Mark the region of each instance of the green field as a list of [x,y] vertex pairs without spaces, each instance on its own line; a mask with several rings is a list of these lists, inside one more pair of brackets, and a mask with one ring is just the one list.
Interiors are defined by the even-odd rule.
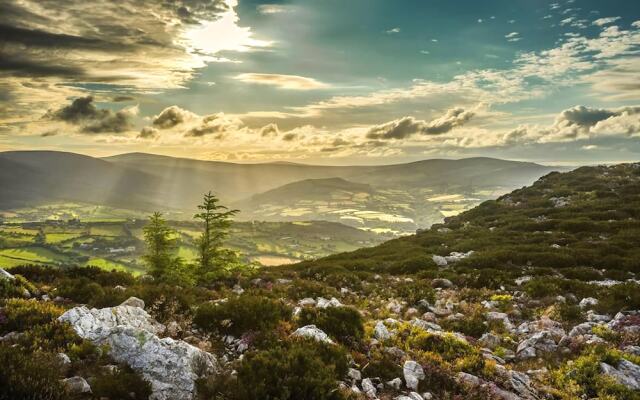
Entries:
[[122,271],[128,272],[136,276],[140,275],[144,273],[143,269],[131,267],[127,265],[110,260],[102,258],[92,258],[83,265],[87,266],[91,266],[96,267],[109,271],[113,270]]
[[54,264],[63,263],[69,261],[69,258],[61,254],[59,254],[47,249],[38,247],[24,247],[20,248],[0,249],[0,256],[3,260],[10,259],[19,263],[18,265],[27,263]]

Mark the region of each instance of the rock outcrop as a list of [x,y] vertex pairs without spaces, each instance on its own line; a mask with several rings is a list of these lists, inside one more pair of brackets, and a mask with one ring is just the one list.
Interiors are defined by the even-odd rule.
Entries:
[[60,316],[59,320],[70,324],[78,335],[98,345],[107,345],[111,356],[117,361],[128,365],[150,382],[152,389],[151,400],[189,400],[194,397],[196,388],[195,381],[204,374],[217,371],[218,365],[215,357],[183,341],[157,336],[164,331],[164,326],[155,321],[144,309],[127,304],[141,305],[139,299],[129,299],[122,305],[110,308],[92,309],[83,306],[74,308]]

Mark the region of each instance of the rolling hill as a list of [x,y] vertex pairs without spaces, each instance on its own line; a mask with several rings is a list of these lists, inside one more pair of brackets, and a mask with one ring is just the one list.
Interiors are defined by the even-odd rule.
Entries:
[[178,211],[190,215],[204,193],[212,189],[225,202],[243,210],[242,219],[287,220],[326,220],[345,223],[360,228],[408,232],[438,221],[443,217],[456,214],[482,201],[531,182],[554,168],[536,164],[485,158],[473,158],[458,160],[427,160],[405,164],[376,166],[318,166],[288,163],[246,164],[194,160],[139,153],[133,153],[104,158],[95,158],[71,153],[44,151],[0,152],[0,184],[4,188],[0,198],[0,208],[4,209],[68,201],[112,206],[126,209]]

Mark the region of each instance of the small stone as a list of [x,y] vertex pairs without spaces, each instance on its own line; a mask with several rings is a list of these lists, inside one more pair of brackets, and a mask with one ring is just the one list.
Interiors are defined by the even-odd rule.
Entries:
[[135,307],[143,309],[145,308],[145,304],[144,301],[136,297],[130,297],[122,303],[121,302],[121,306],[126,306]]
[[358,370],[353,368],[349,368],[348,375],[352,380],[356,381],[360,381],[362,378],[361,372]]
[[64,353],[58,353],[57,356],[57,358],[61,365],[67,365],[71,364],[71,361],[69,357]]
[[411,360],[407,360],[403,366],[403,373],[405,380],[407,388],[414,390],[418,389],[419,382],[425,378],[425,374],[423,369],[421,365],[416,362]]
[[598,300],[592,297],[586,297],[588,298],[583,298],[579,303],[579,307],[584,309],[586,308],[590,308],[597,305],[599,302]]
[[377,394],[376,396],[377,391],[371,380],[372,379],[367,378],[362,380],[362,390],[368,398],[373,399],[377,398]]
[[292,336],[311,338],[319,342],[322,342],[332,344],[333,342],[324,331],[321,330],[314,325],[308,325],[303,327],[299,328],[294,332],[293,331]]
[[65,387],[69,393],[74,394],[84,394],[92,392],[91,388],[87,381],[83,378],[79,376],[69,378],[65,379],[62,382]]
[[401,388],[402,384],[402,380],[399,378],[393,378],[395,379],[386,382],[386,385],[396,390],[398,390]]
[[391,334],[387,328],[382,321],[378,321],[374,329],[374,334],[375,338],[381,341],[387,340],[391,338]]

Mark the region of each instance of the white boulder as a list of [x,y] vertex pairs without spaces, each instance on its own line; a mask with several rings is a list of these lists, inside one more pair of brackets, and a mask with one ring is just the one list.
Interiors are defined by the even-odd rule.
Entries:
[[321,342],[332,344],[333,342],[328,336],[325,332],[318,328],[314,325],[308,325],[297,329],[297,330],[292,333],[292,336],[310,338],[315,340]]
[[69,323],[79,336],[96,344],[108,346],[110,355],[115,361],[124,363],[140,373],[151,385],[152,391],[151,400],[193,400],[196,388],[196,381],[202,374],[216,371],[219,366],[215,357],[183,341],[156,336],[164,330],[164,326],[158,323],[145,311],[141,308],[129,305],[121,305],[116,307],[100,309],[89,309],[83,306],[69,310],[59,317],[60,321]]
[[423,369],[421,365],[416,362],[411,360],[407,360],[403,366],[403,373],[405,380],[407,388],[414,390],[418,389],[419,382],[425,378],[425,374]]

